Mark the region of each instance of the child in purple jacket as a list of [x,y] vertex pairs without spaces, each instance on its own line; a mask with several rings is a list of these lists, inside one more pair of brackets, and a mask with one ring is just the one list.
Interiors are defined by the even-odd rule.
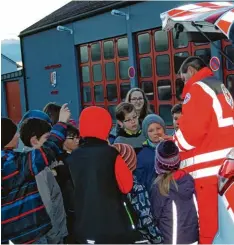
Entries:
[[189,244],[196,243],[199,239],[198,216],[197,216],[195,191],[193,178],[188,174],[182,170],[178,170],[180,165],[179,151],[174,142],[169,140],[167,141],[163,141],[156,147],[155,160],[155,170],[158,175],[153,184],[151,195],[151,201],[153,213],[156,224],[162,233],[164,239],[164,243],[169,244]]

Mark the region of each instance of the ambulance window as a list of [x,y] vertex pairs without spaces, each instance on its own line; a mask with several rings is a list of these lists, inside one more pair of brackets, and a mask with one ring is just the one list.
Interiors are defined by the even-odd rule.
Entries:
[[110,105],[109,107],[108,105],[108,110],[111,116],[114,123],[116,122],[116,115],[115,111],[116,109],[116,105]]
[[151,77],[152,75],[152,61],[150,57],[144,57],[146,58],[141,58],[140,61],[140,76],[143,77]]
[[174,28],[173,31],[173,42],[174,48],[179,49],[179,48],[183,48],[187,47],[189,43],[187,33],[185,32],[181,32],[178,39],[176,39],[176,32]]
[[129,79],[128,72],[129,65],[129,61],[127,60],[121,60],[119,63],[119,73],[120,79],[124,80],[125,79]]
[[149,100],[154,100],[154,91],[153,82],[151,81],[142,81],[142,82],[141,86],[143,91],[144,91],[146,95]]
[[87,66],[83,66],[82,69],[82,82],[87,83],[85,82],[90,82],[90,80],[89,67]]
[[[226,46],[225,51],[225,52],[229,57],[232,61],[233,63],[234,61],[234,46],[228,45],[230,46]],[[234,65],[230,64],[232,63],[228,61],[226,61],[226,66],[228,70],[234,70]]]
[[168,33],[164,31],[156,31],[154,35],[155,41],[155,50],[158,52],[160,52],[168,50]]
[[127,57],[128,55],[128,39],[125,37],[126,38],[122,38],[118,39],[117,43],[118,51],[118,56],[121,57]]
[[165,76],[170,75],[170,59],[169,55],[165,54],[166,55],[160,55],[156,56],[156,71],[158,76]]
[[150,37],[149,33],[146,33],[138,35],[138,46],[139,54],[144,54],[149,53],[151,48],[150,45]]
[[227,85],[226,83],[227,88],[230,92],[234,99],[234,75],[230,75],[228,76],[227,77]]
[[105,41],[104,44],[104,59],[113,59],[114,57],[114,46],[113,41]]
[[122,102],[124,99],[125,101],[125,98],[127,94],[130,89],[131,88],[130,83],[121,83],[120,88],[120,93]]
[[107,97],[108,101],[115,102],[117,101],[117,88],[116,84],[108,84],[106,87],[107,93]]
[[101,54],[100,43],[94,43],[96,44],[92,44],[91,47],[91,53],[92,61],[99,61],[101,58]]
[[81,46],[80,49],[80,57],[81,63],[85,63],[88,62],[88,47],[86,46]]
[[87,103],[91,102],[91,90],[90,86],[83,86],[83,100],[86,104]]
[[103,86],[101,85],[98,85],[94,86],[94,93],[95,101],[98,102],[103,102],[104,100],[104,95]]
[[98,82],[102,81],[102,69],[100,64],[95,64],[95,66],[94,64],[92,68],[93,74],[93,78],[94,82]]
[[183,52],[179,53],[176,53],[174,56],[174,63],[175,73],[177,74],[183,62],[189,55],[189,53],[187,52]]
[[210,61],[211,57],[211,50],[210,48],[206,48],[204,49],[200,49],[195,51],[195,56],[199,56],[203,61],[204,59],[204,62],[208,65]]
[[108,81],[112,81],[116,79],[115,63],[114,62],[110,62],[105,64],[105,68],[106,80]]
[[157,82],[158,98],[160,100],[170,100],[172,99],[172,95],[171,82],[170,80],[161,80]]
[[164,119],[166,126],[172,126],[173,124],[173,120],[171,114],[172,105],[166,104],[168,105],[159,105],[159,115]]
[[176,96],[177,100],[182,101],[182,100],[181,96],[183,91],[184,85],[184,83],[181,78],[177,78],[179,79],[176,79]]

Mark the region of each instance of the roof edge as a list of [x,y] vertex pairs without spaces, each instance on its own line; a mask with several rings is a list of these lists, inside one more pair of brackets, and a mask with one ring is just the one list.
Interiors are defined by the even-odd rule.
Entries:
[[142,2],[145,2],[143,1],[121,1],[121,2],[110,4],[109,6],[105,6],[101,8],[89,11],[89,12],[84,13],[62,20],[56,22],[40,27],[27,31],[23,32],[25,31],[20,32],[19,36],[17,37],[21,38],[47,30],[51,29],[59,25],[66,24],[83,19],[94,16],[97,14],[101,14],[110,10],[114,8],[127,6]]

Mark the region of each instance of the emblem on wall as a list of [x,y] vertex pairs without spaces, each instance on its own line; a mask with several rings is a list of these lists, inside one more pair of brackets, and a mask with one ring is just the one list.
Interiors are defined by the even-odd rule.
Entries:
[[56,75],[56,71],[54,71],[50,73],[50,82],[52,87],[56,87],[57,83]]

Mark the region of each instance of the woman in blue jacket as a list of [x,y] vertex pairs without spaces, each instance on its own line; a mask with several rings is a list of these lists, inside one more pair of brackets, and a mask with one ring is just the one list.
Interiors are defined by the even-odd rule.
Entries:
[[151,201],[153,214],[156,224],[161,231],[164,238],[164,244],[192,244],[197,242],[199,238],[198,218],[197,213],[197,207],[195,194],[194,181],[192,177],[182,170],[178,170],[180,165],[179,150],[173,141],[163,141],[156,147],[155,169],[158,176],[154,182],[151,194]]
[[156,178],[156,174],[154,170],[155,148],[160,141],[165,137],[165,123],[163,119],[159,116],[155,114],[149,114],[143,121],[142,125],[142,129],[144,136],[148,139],[143,143],[143,147],[142,150],[138,153],[137,158],[137,168],[134,173],[138,180],[140,184],[143,184],[146,188],[149,193],[150,193],[151,188],[152,184],[152,180]]

